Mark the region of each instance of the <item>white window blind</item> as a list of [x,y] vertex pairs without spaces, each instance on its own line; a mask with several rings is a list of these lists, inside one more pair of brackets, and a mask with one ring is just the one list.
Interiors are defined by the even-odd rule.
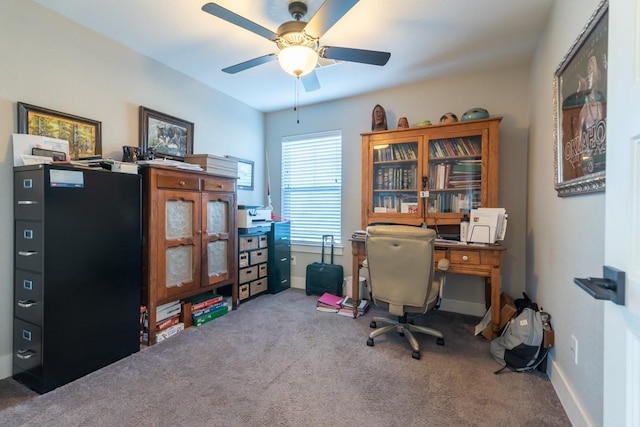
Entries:
[[341,199],[342,177],[342,143],[341,130],[318,133],[284,137],[282,141],[282,208],[283,216],[291,221],[291,244],[320,245],[322,241],[322,235],[334,235],[336,245],[341,245]]

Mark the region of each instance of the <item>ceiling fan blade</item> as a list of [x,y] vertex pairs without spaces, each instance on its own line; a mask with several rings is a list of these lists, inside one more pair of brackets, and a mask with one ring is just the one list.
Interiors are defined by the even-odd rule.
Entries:
[[279,35],[249,20],[214,3],[207,3],[202,8],[202,10],[217,17],[254,33],[270,40],[275,41]]
[[222,69],[222,71],[230,74],[234,74],[265,63],[270,62],[276,59],[276,54],[272,53],[243,62],[226,68]]
[[320,89],[320,85],[315,69],[309,73],[305,75],[300,78],[306,92],[311,92]]
[[320,57],[331,59],[375,65],[384,66],[388,61],[391,54],[388,52],[384,52],[358,49],[338,47],[323,46],[319,50]]
[[358,0],[326,0],[312,17],[304,28],[304,32],[310,36],[317,38],[321,37],[356,4],[358,3]]

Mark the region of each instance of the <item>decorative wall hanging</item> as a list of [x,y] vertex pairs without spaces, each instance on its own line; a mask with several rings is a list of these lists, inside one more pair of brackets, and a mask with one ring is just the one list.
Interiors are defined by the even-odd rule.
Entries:
[[40,107],[18,102],[18,133],[45,136],[69,141],[69,152],[71,160],[101,155],[101,122]]
[[606,145],[607,61],[608,29],[608,1],[604,0],[598,7],[555,71],[553,83],[554,152],[555,187],[559,197],[602,191],[605,189]]
[[140,136],[140,146],[143,153],[154,152],[156,157],[165,158],[175,160],[184,161],[185,154],[193,154],[193,145],[194,123],[175,117],[141,106],[139,111],[140,123],[139,138]]

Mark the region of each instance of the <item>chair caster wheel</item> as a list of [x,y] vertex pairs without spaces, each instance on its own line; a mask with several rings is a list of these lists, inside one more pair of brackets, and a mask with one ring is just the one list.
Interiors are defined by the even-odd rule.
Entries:
[[370,324],[370,328],[376,328],[377,326],[377,325],[375,321],[371,321]]
[[367,342],[367,346],[374,346],[374,342],[373,338],[368,338]]
[[437,338],[436,343],[438,344],[436,345],[444,346],[445,343],[444,338]]
[[421,356],[419,351],[413,351],[412,354],[412,358],[419,360]]

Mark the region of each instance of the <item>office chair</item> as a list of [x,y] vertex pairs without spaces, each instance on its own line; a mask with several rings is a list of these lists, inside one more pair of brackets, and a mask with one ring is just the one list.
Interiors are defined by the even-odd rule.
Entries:
[[[387,226],[369,226],[367,230],[366,245],[367,263],[369,274],[369,284],[374,304],[388,310],[390,314],[397,316],[397,320],[381,317],[373,317],[370,327],[376,329],[369,334],[367,345],[374,346],[374,338],[396,329],[399,335],[407,338],[413,350],[412,357],[420,360],[420,349],[413,332],[423,333],[437,337],[437,345],[444,345],[444,338],[441,332],[428,327],[415,325],[408,315],[413,314],[423,314],[439,306],[446,271],[449,266],[449,260],[441,259],[438,266],[440,281],[434,280],[434,243],[437,233],[432,229],[401,225],[389,225]],[[387,325],[377,329],[378,322]]]

